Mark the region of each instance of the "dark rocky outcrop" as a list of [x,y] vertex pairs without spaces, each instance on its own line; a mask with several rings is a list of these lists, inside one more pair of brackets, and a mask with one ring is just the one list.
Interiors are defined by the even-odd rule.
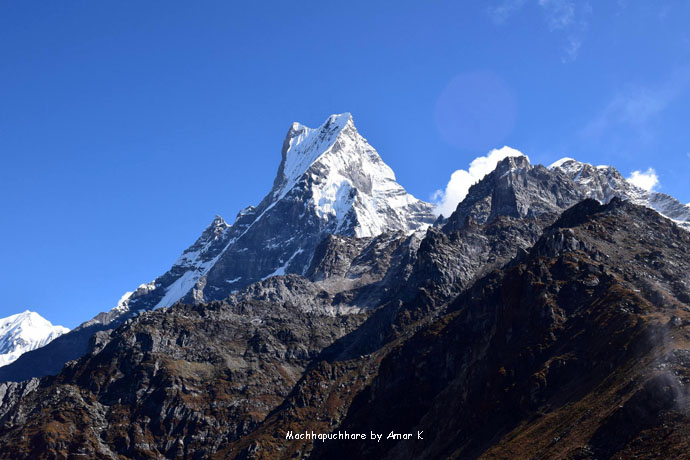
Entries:
[[[415,251],[409,237],[381,236],[377,242],[331,237],[321,243],[309,271],[313,280],[295,274],[267,279],[223,300],[201,305],[179,305],[139,315],[112,331],[97,334],[86,357],[70,363],[55,377],[1,386],[0,449],[8,459],[86,457],[90,458],[631,458],[686,458],[690,420],[687,385],[690,380],[690,283],[690,234],[651,210],[615,199],[606,206],[588,199],[552,219],[554,223],[500,216],[482,225],[469,221],[459,229],[431,230]],[[285,432],[317,432],[414,433],[414,439],[371,441],[286,441]],[[336,313],[374,285],[403,282],[381,295],[381,305],[345,315]],[[451,261],[482,237],[483,244],[473,244],[482,262],[474,272],[454,269]],[[329,290],[329,279],[354,279],[365,272],[371,276],[369,283],[353,282],[351,290]]]

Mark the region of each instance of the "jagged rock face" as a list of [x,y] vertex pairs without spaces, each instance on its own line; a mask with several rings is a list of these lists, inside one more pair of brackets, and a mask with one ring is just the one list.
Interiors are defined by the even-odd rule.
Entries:
[[[55,373],[68,360],[83,356],[92,333],[116,327],[136,312],[168,306],[180,300],[191,304],[225,298],[232,293],[271,276],[307,273],[316,246],[329,235],[366,239],[397,232],[407,235],[423,230],[434,221],[433,206],[409,195],[396,181],[393,171],[383,162],[378,154],[357,131],[350,114],[332,115],[320,128],[312,129],[296,123],[292,125],[283,144],[282,159],[272,190],[257,207],[249,207],[241,211],[232,226],[217,216],[194,244],[184,251],[169,271],[150,283],[142,284],[134,292],[125,294],[115,308],[88,321],[49,348],[38,351],[15,366],[0,370],[0,380],[16,380]],[[360,309],[376,300],[361,298],[354,310]],[[352,289],[350,282],[343,279],[342,289]],[[331,283],[331,292],[338,283]]]
[[557,215],[550,213],[533,218],[517,218],[500,216],[482,225],[470,219],[465,221],[466,225],[456,229],[448,226],[442,229],[431,229],[422,243],[416,258],[415,266],[408,282],[408,289],[416,290],[423,287],[434,292],[434,296],[443,302],[447,301],[468,287],[478,278],[494,269],[499,268],[521,253],[529,249],[539,237],[543,229],[554,221]]
[[605,204],[615,197],[654,209],[661,214],[673,220],[684,228],[690,229],[690,206],[684,205],[668,195],[655,192],[648,192],[630,183],[612,166],[594,166],[567,158],[557,161],[547,168],[541,165],[531,165],[525,156],[507,157],[497,164],[496,169],[470,188],[467,196],[452,215],[444,222],[444,226],[450,228],[461,228],[468,218],[479,223],[489,222],[499,216],[507,216],[519,218],[536,217],[550,213],[559,213],[584,199],[591,198]]
[[10,413],[13,408],[19,404],[24,397],[36,390],[40,382],[39,378],[34,378],[21,382],[4,382],[0,383],[0,418],[3,418],[6,414]]
[[[560,215],[546,212],[531,218],[497,216],[482,224],[467,218],[462,226],[429,230],[425,236],[393,232],[369,239],[330,235],[317,246],[305,274],[272,277],[232,294],[228,299],[195,306],[179,304],[139,315],[113,331],[96,333],[87,356],[68,365],[57,377],[43,379],[40,384],[6,384],[0,416],[0,449],[9,458],[52,458],[80,453],[90,458],[443,458],[449,455],[492,458],[548,457],[552,451],[565,458],[590,450],[603,459],[617,452],[657,452],[672,458],[687,447],[688,419],[679,408],[687,393],[690,304],[690,235],[652,210],[615,200],[607,206],[587,201]],[[362,430],[426,432],[426,442],[320,443],[284,441],[285,431]],[[651,441],[672,422],[672,442],[658,445]],[[647,441],[632,443],[640,433]]]
[[[374,237],[384,232],[414,232],[433,222],[432,206],[411,196],[396,182],[393,172],[381,159],[378,154],[357,131],[349,114],[331,116],[320,128],[312,129],[295,123],[288,132],[282,151],[282,159],[273,188],[257,207],[243,210],[233,225],[213,232],[214,238],[220,242],[205,250],[188,249],[180,260],[190,260],[179,272],[184,272],[174,283],[160,282],[161,287],[147,295],[152,298],[157,291],[164,290],[166,295],[153,307],[169,305],[180,298],[187,302],[200,302],[223,298],[235,291],[267,277],[292,273],[305,274],[315,248],[326,235],[339,235],[357,237]],[[195,265],[201,266],[193,275],[189,268]],[[197,254],[207,254],[201,260]]]
[[550,170],[540,165],[532,166],[525,156],[507,157],[497,164],[496,169],[479,182],[470,188],[467,196],[445,223],[445,228],[461,228],[469,217],[477,223],[484,223],[499,216],[506,216],[518,218],[537,217],[543,214],[561,212],[584,198],[579,188],[566,176]]
[[367,239],[336,236],[329,236],[316,248],[312,262],[305,275],[323,289],[335,295],[341,303],[340,311],[373,309],[398,295],[390,287],[403,285],[410,275],[417,256],[417,252],[422,238],[421,234],[407,235],[401,232],[383,234],[375,238]]
[[[616,200],[606,207],[592,202],[577,206],[546,230],[534,247],[503,270],[488,274],[452,302],[446,314],[409,336],[393,341],[354,362],[335,360],[319,365],[306,374],[283,404],[256,431],[221,451],[216,458],[239,458],[253,451],[251,458],[392,458],[399,459],[488,458],[686,458],[690,431],[690,358],[690,279],[690,235],[653,211]],[[270,435],[288,430],[299,432],[309,428],[319,432],[362,431],[413,433],[413,441],[386,440],[379,442],[285,442]],[[424,440],[415,440],[417,431],[424,431]]]
[[669,195],[657,192],[649,192],[629,182],[614,168],[610,166],[595,166],[577,161],[569,158],[564,158],[552,164],[549,168],[563,172],[583,189],[585,198],[593,198],[605,204],[615,197],[628,200],[636,204],[654,209],[661,214],[673,220],[686,229],[690,230],[690,206],[682,204]]

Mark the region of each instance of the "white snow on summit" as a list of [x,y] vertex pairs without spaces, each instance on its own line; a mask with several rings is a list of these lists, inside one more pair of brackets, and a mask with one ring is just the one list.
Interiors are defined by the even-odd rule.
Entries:
[[348,113],[331,115],[319,128],[310,128],[297,122],[293,123],[289,134],[290,138],[285,157],[281,165],[283,180],[280,186],[274,190],[274,196],[278,195],[278,199],[293,187],[314,161],[330,149],[347,123],[352,123],[352,116]]
[[565,163],[572,161],[577,161],[572,158],[568,157],[565,157],[560,159],[548,166],[549,169],[560,167]]
[[568,158],[564,158],[552,164],[549,168],[560,170],[582,187],[588,197],[606,203],[615,197],[631,201],[636,204],[648,207],[673,220],[683,228],[690,230],[690,207],[679,202],[674,198],[666,194],[644,189],[628,179],[627,180],[612,166],[595,166]]
[[330,115],[319,128],[310,128],[299,123],[292,123],[283,144],[279,168],[271,190],[256,207],[250,206],[240,211],[231,226],[218,215],[195,243],[182,253],[168,272],[122,298],[115,309],[96,320],[108,322],[130,311],[167,307],[182,299],[191,302],[201,302],[213,298],[220,298],[232,291],[268,277],[303,272],[307,268],[313,248],[327,234],[340,234],[357,237],[373,237],[385,232],[404,232],[409,234],[426,228],[434,222],[433,206],[410,195],[396,180],[394,172],[386,165],[373,147],[359,134],[349,113]]
[[66,328],[61,326],[55,326],[37,313],[26,310],[24,312],[0,319],[0,367],[9,364],[17,359],[24,353],[38,348],[47,344],[61,335],[70,331]]
[[335,222],[334,233],[339,233],[346,223],[345,219],[350,212],[356,215],[357,224],[353,230],[356,237],[376,236],[387,230],[402,230],[410,232],[419,230],[418,208],[427,205],[408,193],[396,180],[393,170],[383,162],[376,150],[358,133],[350,113],[331,115],[320,127],[313,129],[297,123],[292,125],[272,196],[275,202],[286,196],[296,186],[306,180],[312,193],[311,202],[318,217],[327,222]]

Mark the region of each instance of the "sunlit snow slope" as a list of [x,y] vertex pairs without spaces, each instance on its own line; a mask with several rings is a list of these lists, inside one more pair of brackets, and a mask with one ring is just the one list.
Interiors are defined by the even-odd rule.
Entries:
[[70,330],[61,326],[55,326],[38,314],[27,310],[27,311],[4,318],[0,319],[0,366],[6,365],[14,361],[25,352],[30,351],[45,345]]

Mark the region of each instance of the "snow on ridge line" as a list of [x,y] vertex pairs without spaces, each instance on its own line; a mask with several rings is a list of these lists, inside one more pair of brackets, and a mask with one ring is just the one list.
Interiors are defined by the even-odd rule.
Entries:
[[285,262],[273,272],[266,276],[261,279],[261,282],[271,277],[276,276],[282,276],[286,274],[286,270],[294,258],[298,255],[304,252],[302,248],[298,248],[296,252]]
[[11,363],[27,352],[43,346],[60,336],[68,332],[69,329],[58,325],[54,325],[38,313],[27,310],[26,311],[0,319],[0,367]]
[[571,161],[578,161],[574,159],[569,157],[564,157],[554,162],[548,166],[548,169],[552,169],[560,167],[565,163]]
[[597,165],[595,166],[589,163],[581,162],[573,158],[569,157],[564,157],[554,162],[548,166],[548,169],[554,169],[558,168],[562,169],[566,169],[564,166],[565,163],[573,162],[575,165],[580,167],[586,165],[591,166],[597,169],[603,170],[611,168],[611,165]]
[[291,130],[296,134],[290,139],[282,166],[284,182],[280,188],[274,192],[274,196],[281,197],[294,186],[299,179],[315,161],[328,152],[337,139],[339,135],[348,124],[354,125],[351,114],[346,112],[342,114],[333,114],[321,125],[317,128],[310,128],[294,121]]
[[[238,212],[238,218],[247,215],[239,226],[229,225],[218,215],[195,243],[184,251],[173,265],[175,278],[155,286],[154,290],[161,289],[151,308],[155,309],[172,305],[193,290],[201,278],[207,275],[217,262],[223,256],[291,191],[298,187],[308,187],[311,194],[306,206],[335,233],[352,231],[358,237],[375,236],[391,226],[411,233],[434,222],[431,210],[426,224],[424,210],[431,205],[415,198],[396,182],[394,172],[382,160],[376,151],[357,131],[350,113],[330,115],[318,128],[314,129],[293,122],[283,148],[283,156],[273,188],[256,208],[248,207]],[[270,269],[271,273],[268,277],[285,273],[299,251]],[[232,284],[247,278],[236,274],[224,278],[225,283]],[[299,181],[310,173],[313,180],[302,185]],[[136,293],[124,297],[133,303],[140,296]]]
[[[549,168],[558,169],[568,175],[572,180],[592,193],[598,191],[603,195],[596,199],[606,203],[615,196],[628,200],[635,204],[647,207],[674,221],[683,229],[690,230],[690,207],[684,205],[672,197],[652,190],[646,190],[620,174],[614,166],[595,166],[572,159],[564,158],[552,164]],[[590,168],[585,177],[583,175],[588,168]]]

